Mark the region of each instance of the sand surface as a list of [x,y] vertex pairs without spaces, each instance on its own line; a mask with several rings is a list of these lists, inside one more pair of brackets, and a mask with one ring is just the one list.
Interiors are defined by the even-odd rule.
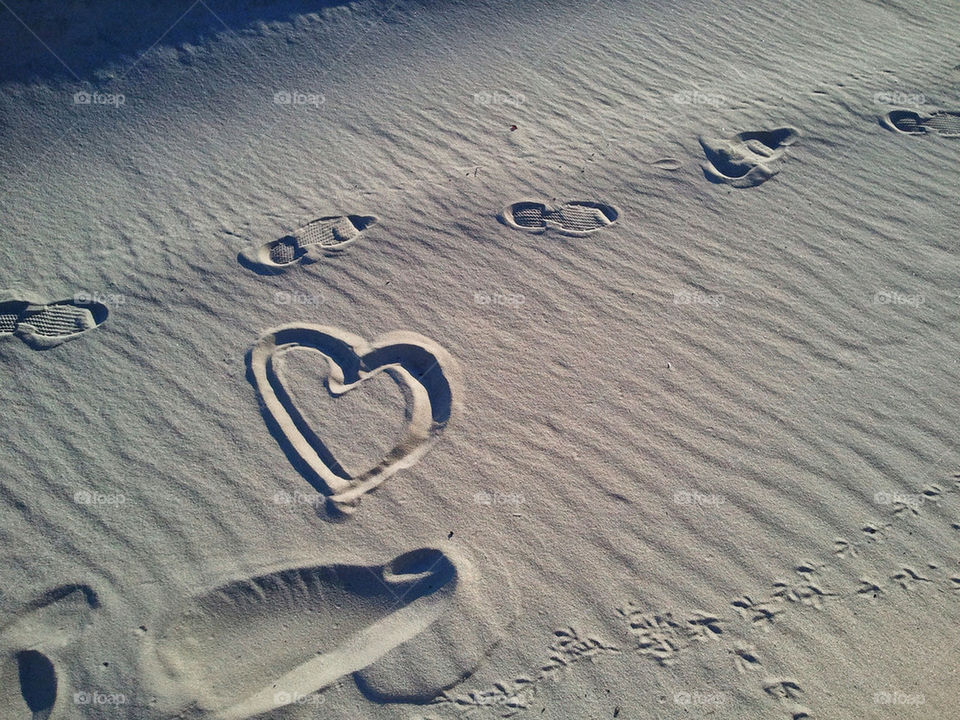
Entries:
[[332,2],[34,3],[0,2],[0,289],[0,399],[5,445],[0,461],[0,703],[3,718],[498,718],[955,718],[960,664],[960,291],[957,253],[960,84],[960,5],[944,0],[601,2]]

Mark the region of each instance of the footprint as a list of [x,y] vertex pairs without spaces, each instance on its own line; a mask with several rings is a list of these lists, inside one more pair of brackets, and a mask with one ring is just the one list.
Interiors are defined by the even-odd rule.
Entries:
[[817,585],[814,577],[817,573],[817,567],[812,563],[808,562],[800,564],[793,569],[800,576],[800,580],[777,580],[773,585],[774,590],[772,599],[811,606],[818,609],[822,608],[823,602],[828,599],[838,597],[838,593],[823,590]]
[[86,628],[93,610],[100,606],[95,591],[84,585],[67,585],[52,590],[23,609],[14,620],[0,629],[0,696],[5,718],[31,720],[46,720],[61,717],[73,717],[72,713],[63,709],[69,704],[75,713],[68,684],[61,681],[55,666],[62,660],[62,652],[72,644]]
[[880,598],[884,595],[884,591],[879,584],[867,578],[861,578],[859,581],[859,585],[856,591],[861,597],[865,597],[872,602]]
[[796,700],[802,695],[803,691],[798,682],[789,678],[767,678],[763,684],[764,691],[769,695],[779,700]]
[[0,290],[0,337],[17,336],[33,349],[45,350],[77,338],[102,324],[107,318],[108,310],[105,305],[96,302],[82,303],[71,300],[49,302],[32,293],[22,293],[10,290]]
[[560,673],[585,660],[596,661],[602,656],[621,654],[620,649],[597,638],[582,634],[572,627],[554,630],[554,639],[549,650],[549,661],[542,665],[538,673],[532,676],[521,676],[512,680],[496,682],[490,689],[462,691],[454,695],[444,692],[433,701],[434,705],[449,703],[464,708],[488,707],[495,706],[505,708],[510,716],[514,710],[529,708],[541,684],[547,681],[555,682]]
[[887,524],[880,527],[868,524],[861,528],[864,535],[865,540],[863,541],[867,544],[878,544],[884,542],[887,529],[891,526]]
[[731,604],[742,617],[749,620],[753,625],[763,627],[765,630],[769,630],[777,615],[781,615],[783,611],[775,608],[766,600],[755,600],[748,596],[745,596],[731,602]]
[[620,212],[612,206],[593,202],[575,201],[552,205],[535,201],[520,201],[507,206],[501,212],[498,217],[502,223],[515,229],[538,234],[551,230],[564,235],[583,237],[616,223]]
[[881,125],[888,129],[902,134],[923,135],[931,133],[953,138],[960,137],[960,112],[954,111],[939,111],[928,114],[923,114],[909,110],[893,110],[881,118]]
[[891,576],[891,579],[897,582],[904,590],[911,590],[915,589],[923,583],[932,583],[933,581],[926,577],[921,575],[910,567],[903,567],[901,571]]
[[[233,581],[191,599],[181,609],[159,621],[160,632],[143,647],[147,680],[162,704],[161,715],[169,718],[187,710],[220,720],[246,719],[292,703],[307,704],[310,696],[349,674],[359,672],[465,606],[460,594],[470,595],[476,584],[471,564],[434,548],[422,548],[404,554],[383,565],[332,564],[281,569],[254,578]],[[464,618],[452,618],[461,627]]]
[[617,611],[629,622],[631,633],[636,637],[638,653],[651,657],[662,665],[670,665],[676,660],[680,652],[696,642],[706,642],[717,639],[723,633],[719,618],[713,615],[697,612],[686,618],[678,619],[671,612],[659,613],[647,613],[632,602]]
[[55,705],[57,692],[57,678],[53,664],[48,657],[39,651],[31,650],[24,650],[16,654],[19,682],[23,699],[34,718],[49,718]]
[[704,174],[711,182],[728,184],[737,188],[744,188],[757,186],[769,179],[779,172],[780,161],[787,147],[796,143],[800,136],[799,130],[791,127],[783,127],[771,131],[743,132],[728,139],[713,138],[701,136],[699,141],[704,150],[707,162],[702,165]]
[[363,695],[377,703],[425,703],[442,696],[472,674],[500,645],[519,616],[519,597],[502,559],[483,556],[478,549],[471,549],[472,556],[468,562],[461,554],[456,562],[459,581],[456,592],[442,616],[414,638],[391,651],[382,658],[354,674],[354,680]]
[[834,555],[838,557],[843,558],[847,556],[856,557],[858,554],[856,547],[846,540],[842,538],[837,538],[834,542]]
[[745,673],[749,670],[759,670],[762,664],[756,651],[753,647],[741,645],[738,645],[731,650],[733,654],[736,667],[741,674]]
[[[319,491],[326,495],[329,508],[340,513],[353,513],[363,495],[375,489],[395,473],[416,463],[439,438],[456,409],[456,367],[452,357],[436,343],[415,333],[403,332],[390,333],[371,344],[357,336],[331,327],[302,324],[291,324],[269,330],[258,339],[247,357],[250,378],[260,397],[265,420],[295,465]],[[294,351],[319,353],[327,362],[326,386],[332,398],[341,396],[384,371],[401,387],[407,402],[407,424],[399,441],[375,467],[353,476],[335,458],[306,420],[285,378],[284,355]]]
[[785,678],[769,678],[763,682],[763,690],[771,697],[778,701],[787,711],[791,720],[802,720],[811,717],[811,710],[797,702],[804,692],[796,680]]
[[347,216],[329,216],[314,220],[288,235],[260,246],[244,249],[238,256],[238,260],[244,265],[256,271],[271,274],[279,273],[298,263],[308,264],[316,262],[324,257],[338,253],[357,240],[365,229],[377,222],[377,217],[349,215]]

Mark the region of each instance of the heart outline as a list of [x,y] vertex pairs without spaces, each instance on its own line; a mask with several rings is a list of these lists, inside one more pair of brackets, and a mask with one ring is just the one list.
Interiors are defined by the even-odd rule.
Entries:
[[[398,471],[411,467],[435,444],[458,408],[456,386],[457,368],[452,356],[437,343],[419,334],[405,331],[390,332],[370,343],[357,335],[333,327],[299,323],[292,323],[267,330],[261,335],[248,353],[248,368],[261,402],[261,410],[267,422],[276,425],[278,439],[301,471],[307,470],[308,481],[326,495],[328,508],[343,514],[354,513],[362,496],[378,487]],[[406,422],[401,440],[373,467],[353,477],[341,466],[316,432],[311,429],[304,413],[297,405],[284,375],[283,359],[286,354],[297,349],[319,352],[327,361],[326,387],[332,396],[337,397],[358,387],[364,382],[382,372],[388,373],[400,386],[407,403]]]

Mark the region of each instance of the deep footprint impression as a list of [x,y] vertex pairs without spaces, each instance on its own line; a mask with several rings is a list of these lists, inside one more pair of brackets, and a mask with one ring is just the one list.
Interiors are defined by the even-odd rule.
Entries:
[[728,184],[737,188],[745,188],[757,186],[768,180],[779,172],[779,165],[787,147],[794,144],[800,137],[799,131],[791,127],[783,127],[769,131],[743,132],[728,139],[713,138],[701,136],[699,141],[706,155],[706,162],[702,164],[704,174],[711,182]]
[[498,216],[499,220],[509,227],[527,232],[539,234],[549,230],[565,235],[581,237],[592,234],[615,223],[619,217],[619,211],[612,206],[599,203],[583,201],[573,201],[555,205],[534,201],[520,201],[506,206]]
[[[453,358],[439,345],[418,334],[406,332],[389,333],[373,343],[336,328],[303,324],[291,324],[269,330],[260,337],[247,356],[250,379],[259,394],[265,419],[289,457],[317,490],[328,496],[328,507],[340,513],[350,513],[355,510],[362,496],[378,487],[395,473],[416,463],[438,439],[447,426],[456,406],[456,368]],[[291,391],[284,372],[284,356],[295,351],[318,353],[326,360],[325,386],[333,399],[359,387],[367,380],[382,372],[392,377],[403,393],[407,403],[406,424],[399,441],[374,467],[355,475],[341,465],[311,426]]]
[[94,302],[82,304],[73,300],[48,301],[32,293],[25,293],[9,290],[0,290],[0,338],[17,336],[33,349],[46,350],[77,338],[102,324],[108,316],[107,306]]
[[49,718],[74,717],[75,708],[68,684],[60,681],[57,670],[60,653],[76,641],[87,626],[92,612],[100,605],[94,590],[85,585],[66,585],[51,590],[29,605],[17,619],[0,629],[0,702],[3,708],[3,717],[13,720],[45,720]]
[[[447,615],[454,615],[454,626],[463,629],[465,606],[473,604],[473,564],[435,548],[422,548],[402,554],[384,565],[337,563],[280,569],[253,578],[232,581],[194,597],[160,622],[157,636],[146,641],[144,661],[153,690],[161,700],[163,716],[214,717],[223,720],[239,720],[298,702],[346,675],[360,671],[419,635]],[[453,674],[446,667],[446,686],[458,681],[473,668],[459,666]],[[477,607],[476,612],[483,616],[493,613],[493,607]]]
[[927,114],[923,114],[909,110],[893,110],[881,118],[881,124],[888,129],[903,134],[917,135],[936,134],[946,137],[955,138],[960,137],[960,112],[950,111],[939,111]]
[[377,217],[369,216],[348,215],[323,217],[312,221],[286,236],[259,246],[246,249],[239,254],[238,260],[247,267],[263,273],[279,273],[296,264],[309,264],[341,252],[358,239],[363,231],[377,221]]

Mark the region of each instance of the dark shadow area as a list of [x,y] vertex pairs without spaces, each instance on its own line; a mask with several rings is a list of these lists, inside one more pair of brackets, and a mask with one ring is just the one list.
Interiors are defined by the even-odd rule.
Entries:
[[716,185],[725,183],[725,178],[739,178],[744,177],[756,166],[756,162],[732,161],[726,148],[716,149],[701,140],[701,145],[708,161],[723,177],[719,177],[712,174],[705,168],[703,170],[705,178]]
[[792,130],[788,128],[781,128],[771,131],[763,131],[743,132],[736,136],[739,141],[746,142],[752,140],[756,140],[762,143],[772,150],[778,149],[781,145],[788,144],[791,139],[795,137],[796,133]]
[[[399,342],[374,349],[362,355],[347,341],[312,326],[292,325],[279,328],[262,337],[246,354],[247,378],[258,393],[261,413],[269,430],[293,466],[321,494],[328,497],[327,510],[332,519],[340,519],[349,512],[337,498],[344,490],[335,491],[328,483],[336,484],[322,468],[313,465],[317,459],[332,475],[350,485],[357,481],[338,462],[298,407],[278,371],[277,363],[284,352],[299,350],[319,353],[338,371],[332,376],[348,387],[358,383],[362,376],[382,369],[393,377],[408,400],[407,417],[411,418],[413,394],[405,390],[411,378],[398,375],[400,367],[427,391],[433,425],[432,432],[442,429],[451,416],[453,403],[450,385],[438,356],[425,347],[412,343]],[[365,473],[365,477],[390,471],[392,465],[400,461],[412,451],[409,446],[402,444],[394,448],[375,469]],[[331,396],[335,391],[328,375],[324,385]]]
[[[246,378],[257,392],[258,396],[260,412],[271,435],[280,447],[293,468],[319,493],[324,496],[331,496],[333,492],[324,481],[300,455],[293,446],[284,430],[280,426],[273,415],[264,403],[257,389],[257,383],[252,366],[252,351],[247,351],[246,356],[246,363],[247,367]],[[330,450],[318,439],[310,444],[322,460],[330,467],[340,467]],[[334,513],[333,517],[338,518],[339,514]],[[304,437],[315,434],[311,432]],[[285,398],[288,403],[290,398]]]
[[357,230],[362,232],[375,223],[379,220],[376,216],[366,216],[348,215],[347,217]]
[[97,326],[101,325],[108,318],[109,310],[107,306],[101,303],[93,301],[91,302],[79,302],[72,300],[54,302],[52,305],[69,305],[75,307],[87,309],[91,314]]
[[[345,217],[359,234],[379,220],[376,216],[347,215],[322,217],[315,220],[289,234],[258,247],[253,246],[240,251],[237,256],[238,262],[244,267],[260,275],[274,275],[282,273],[298,262],[309,264],[318,260],[310,254],[318,248],[328,257],[337,254],[353,241],[356,237],[339,235],[334,226]],[[311,230],[323,226],[319,233],[329,232],[329,237],[325,238],[321,235],[308,236]],[[325,222],[329,226],[323,227]]]
[[701,171],[705,179],[714,184],[720,185],[721,184],[726,184],[724,178],[716,174],[711,173],[707,168],[702,168]]
[[[15,299],[0,301],[0,338],[17,334],[27,345],[36,350],[48,350],[89,330],[99,326],[108,318],[109,310],[106,305],[93,301],[83,301],[79,298],[46,302],[39,298],[33,296],[32,301]],[[66,307],[87,310],[93,322],[92,326],[88,323],[85,313],[62,309]]]
[[20,318],[30,303],[23,301],[7,301],[0,304],[0,336],[13,333]]
[[176,47],[186,44],[199,45],[223,33],[241,33],[252,24],[289,21],[299,15],[319,12],[326,8],[350,5],[347,0],[248,0],[244,2],[217,0],[166,2],[159,0],[89,0],[85,2],[65,3],[48,0],[6,0],[0,9],[0,82],[18,81],[65,80],[96,82],[95,71],[116,64],[121,75],[152,47]]
[[954,111],[939,111],[928,114],[923,114],[910,110],[899,109],[893,110],[879,118],[879,124],[887,130],[913,135],[937,134],[946,137],[960,137],[960,112]]
[[96,609],[100,607],[100,602],[96,592],[93,588],[85,584],[74,583],[56,587],[45,593],[28,607],[30,611],[44,607],[64,599],[77,592],[81,593],[87,605],[92,609]]
[[541,229],[547,227],[544,218],[546,211],[545,205],[541,203],[522,201],[513,204],[504,209],[498,216],[499,222],[511,228],[511,220],[517,227],[526,229],[530,228]]
[[[334,475],[348,482],[351,480],[350,474],[343,467],[313,429],[309,421],[302,413],[285,385],[277,374],[274,366],[275,356],[268,361],[267,372],[267,377],[278,400],[282,404],[297,430],[317,455],[323,464],[327,466]],[[327,388],[329,394],[329,386]]]
[[[901,132],[912,134],[921,134],[926,131],[922,126],[922,118],[918,113],[907,110],[894,110],[887,114],[886,118],[893,127]],[[885,123],[883,118],[880,118],[879,124],[886,129],[889,129]]]
[[57,689],[57,679],[53,664],[44,654],[33,650],[27,650],[18,653],[16,657],[18,665],[21,693],[28,707],[36,716],[47,717],[55,704]]
[[408,594],[418,597],[431,593],[456,579],[456,567],[442,551],[432,548],[419,548],[399,556],[385,566],[383,575],[390,581],[392,588],[402,587],[404,596]]
[[428,692],[412,692],[404,694],[399,694],[395,692],[387,694],[374,689],[367,680],[362,671],[351,674],[352,678],[356,684],[358,691],[369,701],[382,705],[401,703],[415,705],[425,705],[432,704],[441,693],[461,683],[472,675],[472,671],[463,673],[445,687],[432,689]]
[[364,369],[370,372],[387,365],[399,365],[409,372],[426,390],[430,399],[433,421],[439,425],[444,425],[449,420],[452,410],[452,395],[449,383],[435,355],[427,349],[418,345],[397,343],[371,351],[363,357]]
[[[358,597],[371,598],[383,597],[396,609],[408,605],[421,597],[431,594],[456,579],[456,568],[442,551],[429,548],[421,548],[404,554],[384,566],[372,566],[337,564],[292,568],[244,580],[240,580],[218,588],[200,599],[201,606],[206,603],[221,604],[225,598],[238,599],[248,598],[260,603],[272,593],[283,593],[292,588],[313,588],[321,598],[331,590],[341,590]],[[401,569],[411,576],[408,580],[396,572]]]
[[[261,261],[247,256],[247,251],[241,250],[237,255],[238,263],[243,267],[261,276],[271,276],[281,274],[287,270],[290,265],[282,265],[274,266],[268,265]],[[270,245],[282,245],[288,248],[288,254],[291,262],[301,257],[303,253],[296,248],[296,237],[292,235],[287,235],[279,239]],[[276,252],[271,249],[270,254],[275,256]]]

